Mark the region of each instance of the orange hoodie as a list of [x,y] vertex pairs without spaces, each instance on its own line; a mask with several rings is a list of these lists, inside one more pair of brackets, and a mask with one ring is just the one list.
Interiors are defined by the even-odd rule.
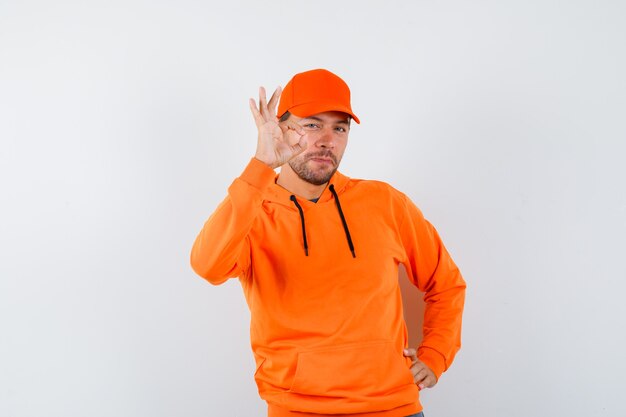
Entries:
[[398,280],[398,266],[403,264],[411,281],[424,292],[426,304],[423,341],[418,350],[418,357],[439,377],[450,365],[459,347],[465,283],[433,227],[406,196],[385,183],[351,179],[337,172],[317,203],[297,198],[275,183],[276,173],[262,162],[253,158],[242,174],[229,188],[227,197],[208,220],[196,239],[191,254],[192,269],[213,284],[220,284],[232,277],[239,277],[251,314],[251,343],[256,363],[255,377],[261,397],[268,402],[270,417],[300,417],[343,414],[372,417],[403,417],[422,410],[410,368],[411,360],[402,354],[408,340]]

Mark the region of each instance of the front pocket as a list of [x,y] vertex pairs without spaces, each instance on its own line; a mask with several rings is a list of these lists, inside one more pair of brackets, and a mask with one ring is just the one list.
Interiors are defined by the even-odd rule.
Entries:
[[376,341],[374,342],[345,345],[318,349],[302,352],[298,355],[296,372],[290,392],[306,395],[344,398],[349,397],[353,398],[385,395],[413,383],[412,375],[401,352],[396,352],[391,341]]

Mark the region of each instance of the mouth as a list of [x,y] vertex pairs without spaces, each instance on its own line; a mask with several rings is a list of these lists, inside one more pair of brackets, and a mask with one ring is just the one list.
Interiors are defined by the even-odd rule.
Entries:
[[336,161],[333,155],[313,155],[306,159],[321,164],[327,164],[336,165]]
[[333,160],[328,158],[311,158],[310,160],[318,163],[325,164],[334,164]]

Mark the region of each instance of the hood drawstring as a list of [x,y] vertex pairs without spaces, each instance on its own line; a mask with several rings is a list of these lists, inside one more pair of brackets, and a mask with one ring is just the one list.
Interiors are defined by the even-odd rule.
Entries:
[[338,211],[342,222],[348,243],[350,250],[352,254],[353,258],[356,258],[355,250],[348,227],[347,223],[340,204],[339,199],[334,187],[334,184],[330,184],[329,189],[333,195],[335,200]]
[[[329,187],[330,191],[334,197],[336,204],[342,223],[346,236],[349,248],[352,254],[353,258],[356,258],[355,250],[348,227],[347,223],[340,204],[338,196],[332,183]],[[304,216],[303,210],[300,204],[299,204],[295,195],[291,195],[290,199],[298,209],[300,215],[302,230],[303,239],[305,254],[307,256],[309,255]]]
[[295,196],[296,195],[290,195],[290,200],[294,203],[298,210],[300,215],[301,221],[303,240],[304,245],[305,255],[308,256],[308,246],[306,234],[305,223],[303,211]]

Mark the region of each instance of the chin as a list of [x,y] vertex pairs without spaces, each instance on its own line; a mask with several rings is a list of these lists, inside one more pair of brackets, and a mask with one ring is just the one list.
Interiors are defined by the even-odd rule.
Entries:
[[321,173],[320,175],[310,176],[308,180],[307,181],[315,185],[321,185],[325,184],[331,179],[334,174],[336,170],[337,169],[333,169],[329,172]]

